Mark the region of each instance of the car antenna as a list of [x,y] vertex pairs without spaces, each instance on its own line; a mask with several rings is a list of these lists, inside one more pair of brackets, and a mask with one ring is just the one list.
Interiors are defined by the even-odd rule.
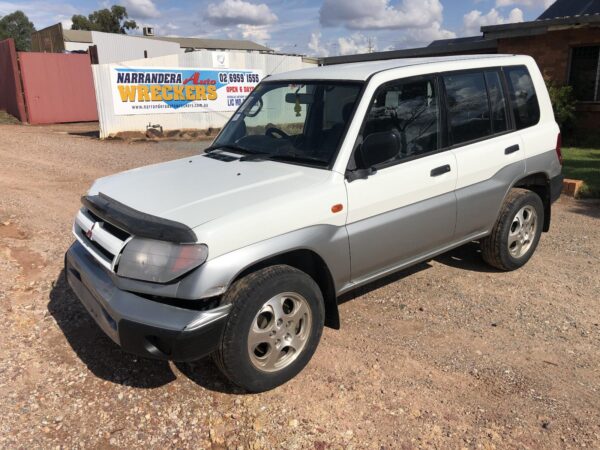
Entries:
[[[286,54],[272,71],[268,73],[265,77],[265,78],[273,74],[286,59],[290,56],[291,56],[290,54]],[[297,47],[297,44],[294,44],[292,48],[293,49]]]

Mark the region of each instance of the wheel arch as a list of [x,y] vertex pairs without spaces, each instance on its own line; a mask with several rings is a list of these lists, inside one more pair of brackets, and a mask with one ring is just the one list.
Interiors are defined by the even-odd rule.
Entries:
[[321,290],[324,299],[325,315],[325,326],[335,329],[340,329],[340,323],[336,291],[335,286],[331,272],[325,260],[317,253],[313,250],[305,248],[300,248],[273,255],[253,263],[247,266],[243,269],[231,280],[231,284],[249,274],[269,266],[282,264],[291,266],[309,275],[317,284]]
[[527,175],[517,180],[510,188],[520,188],[529,190],[537,194],[541,198],[544,208],[544,216],[543,231],[545,232],[549,231],[551,218],[551,199],[550,178],[548,174],[544,172],[535,172]]

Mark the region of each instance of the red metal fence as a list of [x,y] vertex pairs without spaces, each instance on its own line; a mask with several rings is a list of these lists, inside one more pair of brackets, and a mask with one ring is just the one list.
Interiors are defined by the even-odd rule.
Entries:
[[25,102],[28,113],[29,123],[40,124],[67,122],[92,121],[98,120],[94,86],[89,56],[85,54],[70,54],[19,52],[19,58]]
[[85,54],[73,54],[22,52],[15,52],[13,40],[0,41],[0,107],[21,120],[33,124],[92,121],[98,120],[93,78],[89,56]]
[[14,43],[12,39],[0,41],[0,110],[3,110],[23,121],[27,120],[23,98],[17,60],[17,54]]

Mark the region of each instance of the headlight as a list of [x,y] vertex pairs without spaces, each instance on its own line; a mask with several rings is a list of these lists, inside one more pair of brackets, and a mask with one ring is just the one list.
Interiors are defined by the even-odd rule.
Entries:
[[117,271],[118,275],[129,278],[161,283],[166,283],[203,264],[208,256],[208,247],[203,244],[176,244],[168,242],[148,239],[133,238],[125,247],[119,260]]

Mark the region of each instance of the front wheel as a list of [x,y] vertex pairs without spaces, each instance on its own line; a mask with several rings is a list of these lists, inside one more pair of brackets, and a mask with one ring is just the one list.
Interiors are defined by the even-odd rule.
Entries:
[[510,191],[502,206],[500,215],[490,235],[481,240],[481,248],[483,259],[492,266],[501,270],[508,271],[520,268],[531,258],[538,244],[541,235],[544,218],[544,210],[542,201],[536,193],[525,189],[515,188]]
[[313,279],[305,273],[287,265],[278,265],[265,268],[250,274],[235,282],[224,298],[224,303],[232,303],[232,308],[222,338],[221,345],[213,357],[222,372],[234,383],[250,392],[259,392],[266,391],[285,383],[301,371],[314,354],[322,333],[324,322],[324,304],[321,291]]

